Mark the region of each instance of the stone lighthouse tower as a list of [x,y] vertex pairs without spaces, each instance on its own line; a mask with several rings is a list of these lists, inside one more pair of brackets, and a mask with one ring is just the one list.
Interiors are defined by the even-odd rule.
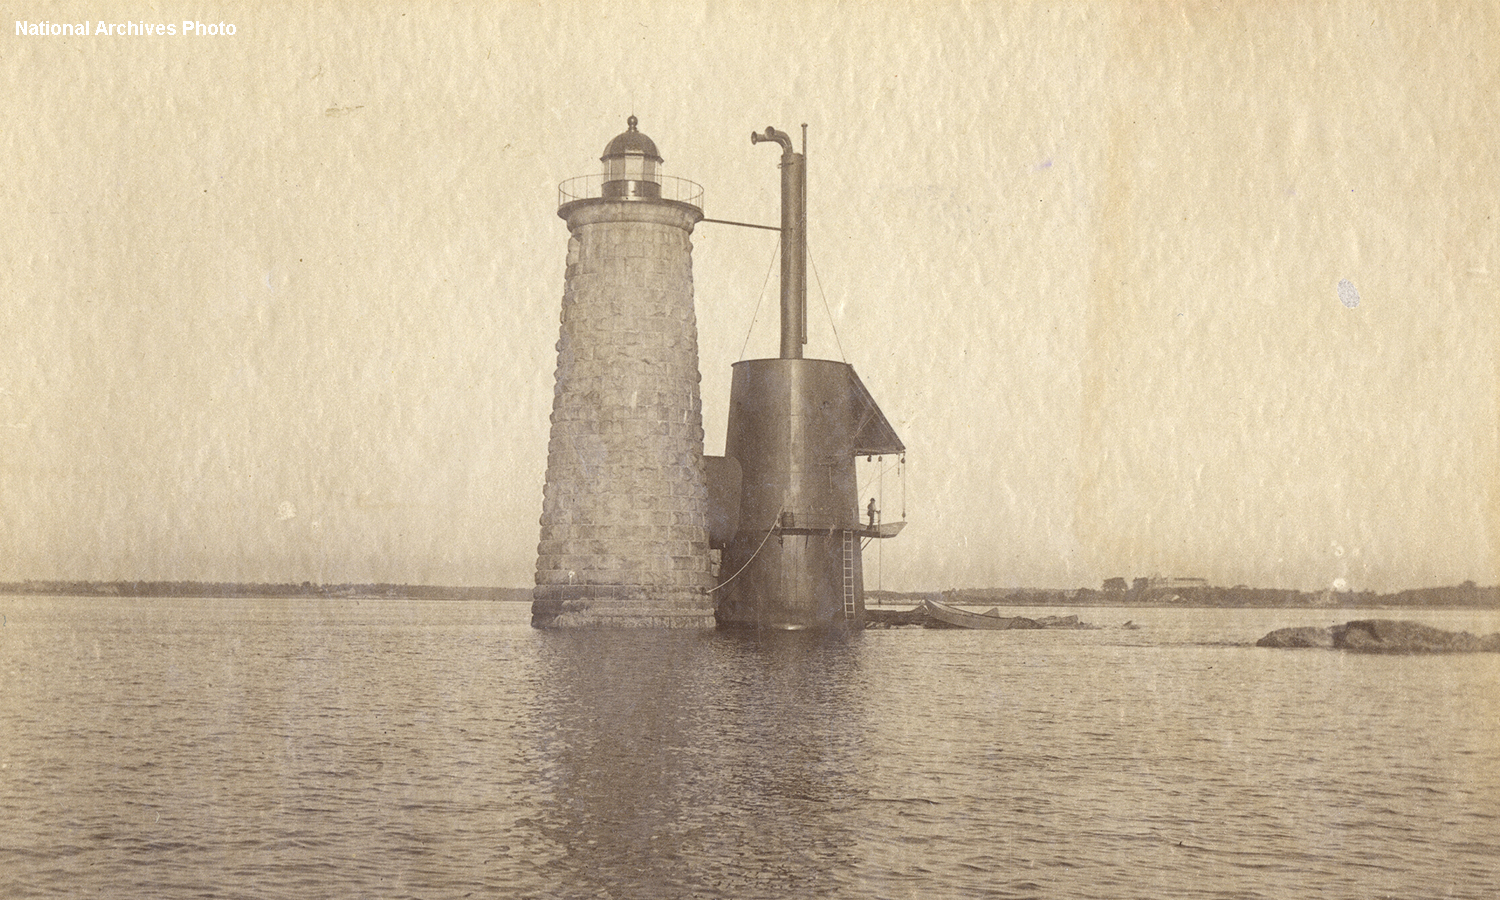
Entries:
[[708,510],[691,263],[691,231],[702,218],[701,187],[660,173],[662,157],[631,115],[627,130],[609,142],[602,157],[603,174],[571,179],[560,186],[558,215],[568,223],[569,237],[532,620],[536,627],[713,627],[709,555]]

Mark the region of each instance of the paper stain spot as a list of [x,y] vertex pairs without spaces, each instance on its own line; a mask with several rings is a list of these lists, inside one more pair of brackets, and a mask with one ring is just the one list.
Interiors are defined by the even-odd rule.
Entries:
[[287,521],[296,517],[297,513],[295,505],[289,501],[282,501],[277,508],[277,519],[281,521]]
[[1353,283],[1347,279],[1341,279],[1338,284],[1337,288],[1339,297],[1344,306],[1351,309],[1355,308],[1359,305],[1360,299],[1359,293]]

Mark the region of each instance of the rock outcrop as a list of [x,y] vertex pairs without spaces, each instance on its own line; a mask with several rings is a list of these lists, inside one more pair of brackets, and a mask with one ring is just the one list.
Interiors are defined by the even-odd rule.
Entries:
[[1360,652],[1391,653],[1464,652],[1500,652],[1500,633],[1482,637],[1464,632],[1451,632],[1414,622],[1377,619],[1352,621],[1345,624],[1326,628],[1306,627],[1286,628],[1271,632],[1257,642],[1257,646],[1277,648],[1297,648],[1312,647],[1341,649]]
[[1257,646],[1280,648],[1330,648],[1334,646],[1333,628],[1327,627],[1320,628],[1307,626],[1279,629],[1268,634],[1257,642]]
[[[911,626],[920,626],[939,629],[963,627],[949,624],[930,615],[924,604],[909,610],[894,610],[872,607],[866,608],[866,627],[872,629]],[[1081,621],[1077,615],[1031,617],[1001,617],[998,608],[993,608],[984,615],[995,617],[995,630],[1075,629],[1080,630],[1090,630],[1097,627]]]
[[923,625],[928,619],[925,606],[919,605],[909,610],[895,610],[877,607],[866,607],[866,627],[871,629]]

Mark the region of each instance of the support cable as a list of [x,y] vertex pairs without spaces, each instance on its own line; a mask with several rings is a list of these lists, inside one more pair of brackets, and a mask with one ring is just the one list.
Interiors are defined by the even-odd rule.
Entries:
[[[875,474],[866,478],[865,482],[857,487],[856,494],[860,497],[865,496],[866,492],[872,489],[871,478],[875,479],[879,490],[883,491],[883,476],[884,472],[899,466],[899,462],[893,463],[889,466],[883,466],[883,455],[875,458],[875,464],[884,468],[878,468]],[[902,520],[905,520],[904,480],[903,483],[903,498],[902,502],[903,514]],[[883,494],[879,498],[883,509]]]
[[772,525],[751,557],[730,577],[714,587],[709,589],[707,593],[712,593],[732,581],[750,565],[762,550],[771,535],[777,530],[784,507],[777,514]]
[[771,257],[760,294],[758,298],[746,336],[739,355],[739,360],[743,361],[746,348],[758,316],[758,311],[764,299],[771,272],[775,265],[780,249],[780,242],[778,241],[773,248],[773,253]]
[[816,264],[810,249],[807,253],[807,257],[812,266],[815,278],[828,320],[840,355],[840,359],[847,364],[848,360],[844,353],[821,280]]
[[755,229],[775,231],[779,232],[783,230],[778,226],[771,226],[756,224],[709,218],[702,218],[698,222],[707,223],[722,224]]
[[905,463],[905,453],[903,452],[899,455],[898,468],[898,474],[901,486],[901,503],[902,521],[906,521],[906,486]]

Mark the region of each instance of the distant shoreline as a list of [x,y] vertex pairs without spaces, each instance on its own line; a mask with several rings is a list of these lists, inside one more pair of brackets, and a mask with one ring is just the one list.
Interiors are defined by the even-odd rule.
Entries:
[[66,596],[108,598],[171,598],[362,599],[414,599],[506,602],[511,601],[531,601],[531,588],[415,585],[399,584],[354,584],[316,585],[309,583],[228,583],[175,581],[105,582],[77,581],[27,581],[15,583],[0,583],[0,595],[37,596]]
[[866,605],[915,605],[928,596],[962,606],[1055,607],[1091,607],[1333,609],[1409,608],[1414,609],[1500,609],[1500,586],[1482,587],[1468,581],[1460,585],[1406,590],[1392,593],[1365,591],[1308,591],[1203,585],[1162,589],[1148,586],[1119,590],[1073,589],[954,589],[938,592],[908,592],[866,591]]
[[[1469,582],[1460,585],[1406,590],[1394,593],[1309,591],[1204,585],[1171,589],[1140,587],[1127,590],[999,588],[906,592],[867,590],[868,606],[916,606],[929,596],[963,606],[1047,607],[1174,607],[1366,609],[1377,608],[1456,609],[1500,609],[1500,586],[1481,587]],[[412,599],[503,602],[531,602],[531,588],[389,584],[233,583],[171,581],[32,581],[0,583],[0,595],[117,598],[192,598],[381,599]]]

